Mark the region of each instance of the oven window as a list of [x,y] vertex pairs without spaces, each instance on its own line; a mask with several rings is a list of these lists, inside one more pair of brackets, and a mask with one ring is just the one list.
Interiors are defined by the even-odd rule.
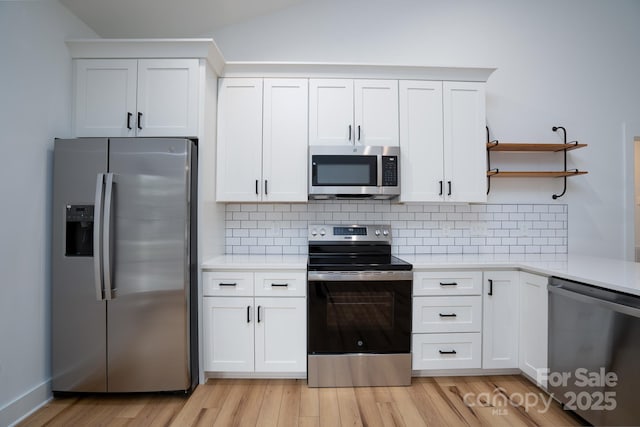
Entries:
[[406,353],[410,351],[411,324],[411,281],[322,281],[309,280],[308,285],[308,351],[312,354],[363,353]]
[[312,185],[317,186],[377,186],[377,156],[367,156],[361,155],[357,156],[343,155],[314,155],[312,158]]
[[335,331],[345,325],[350,325],[354,328],[365,328],[374,330],[389,331],[393,329],[393,323],[394,299],[392,291],[373,293],[369,295],[365,292],[361,293],[357,292],[345,292],[332,295],[332,300],[327,306],[327,327]]

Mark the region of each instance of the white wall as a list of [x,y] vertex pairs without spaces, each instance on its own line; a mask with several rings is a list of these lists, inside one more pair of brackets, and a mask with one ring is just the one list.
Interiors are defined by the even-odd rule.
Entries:
[[[589,171],[589,175],[570,178],[567,195],[556,202],[569,204],[569,251],[632,259],[633,216],[624,205],[632,200],[633,174],[625,169],[633,164],[633,137],[640,134],[640,81],[636,70],[640,69],[640,38],[635,28],[640,20],[640,3],[636,0],[543,0],[535,2],[504,0],[395,0],[310,0],[291,8],[215,31],[213,35],[228,61],[303,61],[497,67],[487,86],[487,118],[494,137],[504,141],[558,142],[561,138],[550,130],[554,124],[568,128],[568,137],[589,144],[588,148],[571,152],[569,166]],[[557,179],[493,179],[489,203],[554,203],[550,195],[562,191],[562,181]],[[541,160],[555,168],[562,168],[562,157],[541,156]]]
[[0,187],[2,206],[0,210],[0,425],[7,425],[47,398],[50,375],[49,325],[50,217],[52,156],[53,137],[70,137],[71,107],[71,60],[64,43],[66,38],[93,37],[97,36],[56,1],[0,1]]

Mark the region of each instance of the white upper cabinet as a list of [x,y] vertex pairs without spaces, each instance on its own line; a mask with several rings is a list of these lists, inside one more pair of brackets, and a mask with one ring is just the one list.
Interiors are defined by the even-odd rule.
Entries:
[[399,145],[398,128],[398,80],[311,79],[309,83],[309,145],[388,145],[395,146]]
[[75,133],[77,137],[135,136],[136,108],[137,60],[117,60],[75,60]]
[[485,84],[468,82],[443,82],[443,109],[445,164],[446,200],[457,202],[486,202],[487,198],[486,175],[486,139]]
[[443,82],[427,81],[399,81],[400,117],[401,179],[401,200],[405,202],[415,202],[442,201],[444,197],[444,165],[442,91]]
[[263,136],[262,161],[263,192],[261,200],[271,202],[303,202],[308,200],[307,176],[308,97],[308,79],[264,79]]
[[198,136],[199,59],[77,59],[75,63],[75,98],[74,131],[76,137],[162,136]]
[[262,202],[307,201],[307,189],[308,81],[304,79],[268,79],[252,78],[223,78],[220,84],[218,107],[218,144],[216,201],[221,202]]
[[142,137],[151,136],[157,137],[170,136],[197,136],[198,102],[198,60],[170,59],[146,59],[138,61],[137,112],[137,135]]
[[484,83],[421,81],[400,81],[400,111],[401,181],[402,188],[401,201],[410,202],[481,202],[486,201],[486,159],[484,139],[485,119],[485,94]]

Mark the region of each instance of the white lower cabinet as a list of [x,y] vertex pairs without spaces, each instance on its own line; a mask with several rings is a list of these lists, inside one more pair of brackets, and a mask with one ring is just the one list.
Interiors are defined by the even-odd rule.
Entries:
[[412,370],[479,369],[482,365],[482,298],[481,294],[482,284],[482,271],[424,271],[426,272],[414,272],[412,318]]
[[481,367],[481,333],[453,333],[439,334],[414,334],[412,342],[412,356],[413,370],[435,370],[458,369],[472,369]]
[[[306,373],[306,288],[301,285],[306,279],[305,272],[203,272],[203,364],[205,372],[227,372]],[[251,295],[246,296],[248,287]]]
[[548,348],[548,293],[547,288],[548,278],[520,271],[520,321],[519,326],[520,334],[519,357],[519,369],[543,388],[547,387],[546,381],[537,381],[539,371],[546,370],[548,366],[547,354]]
[[518,271],[494,271],[492,272],[484,272],[483,309],[483,359],[482,368],[487,369],[518,368],[519,298]]

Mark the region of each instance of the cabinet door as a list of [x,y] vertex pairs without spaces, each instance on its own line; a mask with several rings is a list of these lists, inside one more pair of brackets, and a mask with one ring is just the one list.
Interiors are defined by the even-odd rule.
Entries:
[[539,385],[546,388],[546,380],[542,382],[537,381],[539,371],[547,369],[548,365],[547,355],[548,345],[548,304],[547,277],[521,272],[520,277],[520,334],[519,357],[519,368]]
[[353,109],[354,105],[353,80],[345,79],[310,79],[309,84],[309,145],[341,145],[354,143],[354,132]]
[[401,202],[421,202],[442,201],[444,188],[444,163],[442,115],[442,82],[424,81],[399,81],[399,114],[401,158]]
[[261,200],[262,184],[261,178],[262,136],[262,79],[236,78],[221,79],[218,102],[217,181],[216,201],[221,202],[246,201],[254,202]]
[[118,137],[135,136],[135,131],[137,60],[98,60],[75,60],[75,98],[74,131],[76,137]]
[[198,135],[198,65],[198,59],[146,59],[138,61],[137,112],[136,119],[137,135],[143,137],[157,137],[172,136],[193,137]]
[[512,368],[518,368],[518,354],[519,316],[518,312],[519,298],[518,273],[514,271],[484,272],[483,313],[483,369]]
[[204,359],[203,366],[205,371],[211,372],[215,371],[222,372],[250,372],[254,370],[254,321],[253,298],[215,297],[203,297],[203,347]]
[[262,165],[263,163],[263,191],[262,200],[272,202],[306,202],[308,198],[307,180],[308,116],[308,79],[265,79],[264,84]]
[[256,298],[255,349],[256,372],[306,372],[306,303],[304,298],[283,298]]
[[445,178],[445,192],[446,200],[454,202],[486,202],[486,146],[485,87],[484,83],[460,82],[443,82],[443,104]]
[[354,136],[357,145],[394,146],[399,146],[398,111],[398,80],[354,80],[355,93],[354,100],[354,117],[355,121]]

